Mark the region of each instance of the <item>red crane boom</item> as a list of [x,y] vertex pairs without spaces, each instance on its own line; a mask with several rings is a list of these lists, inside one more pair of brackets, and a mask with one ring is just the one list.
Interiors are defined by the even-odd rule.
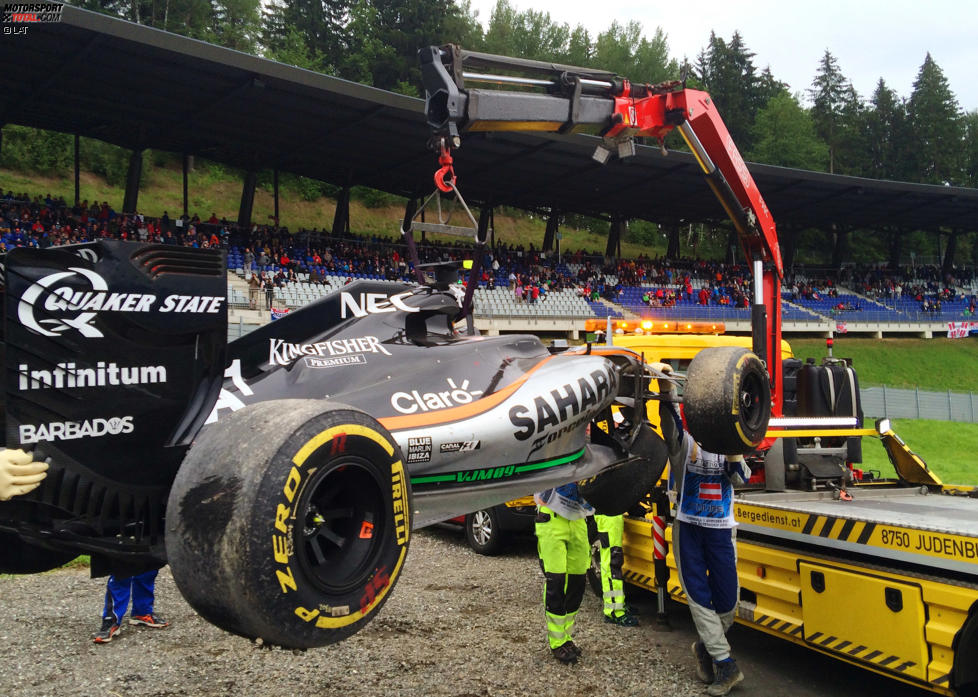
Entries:
[[[662,141],[671,130],[678,130],[697,160],[708,183],[732,221],[754,277],[752,327],[754,352],[768,363],[774,416],[782,416],[781,306],[780,289],[783,267],[774,220],[710,96],[705,92],[686,88],[680,80],[655,85],[634,83],[604,71],[474,52],[453,45],[421,49],[420,55],[426,94],[426,117],[443,165],[435,179],[440,188],[447,191],[454,187],[450,150],[461,145],[461,133],[483,131],[532,131],[562,133],[593,133],[602,137],[594,156],[601,162],[613,156],[625,157],[634,154],[634,137],[652,137]],[[491,83],[498,87],[484,90],[467,87],[467,83]],[[519,87],[520,91],[498,89],[502,86]],[[485,72],[498,69],[505,74]]]

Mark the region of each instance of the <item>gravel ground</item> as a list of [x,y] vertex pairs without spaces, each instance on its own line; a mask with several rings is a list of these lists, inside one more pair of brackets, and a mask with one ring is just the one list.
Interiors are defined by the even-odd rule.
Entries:
[[[0,577],[0,697],[224,696],[351,696],[496,697],[522,695],[669,697],[706,694],[694,675],[689,649],[693,634],[685,607],[672,607],[674,632],[656,631],[654,596],[634,599],[644,621],[638,628],[622,628],[604,623],[598,599],[588,592],[578,617],[576,640],[586,653],[577,666],[562,666],[552,659],[546,644],[542,605],[542,579],[531,538],[517,544],[503,557],[481,557],[468,550],[458,529],[436,528],[415,533],[402,577],[376,619],[351,639],[334,646],[302,652],[264,648],[224,632],[198,618],[180,596],[166,568],[157,583],[157,611],[173,623],[165,631],[125,625],[122,634],[108,645],[96,646],[88,639],[99,623],[105,580],[88,578],[87,569],[65,569],[33,577]],[[731,640],[748,680],[733,693],[799,697],[850,694],[854,680],[863,695],[924,694],[736,626]]]
[[[148,696],[205,695],[404,695],[460,697],[498,695],[676,695],[700,692],[688,660],[662,650],[665,635],[655,633],[651,626],[620,628],[603,623],[598,599],[588,593],[579,616],[577,638],[586,655],[576,667],[564,667],[553,661],[546,644],[542,605],[542,579],[531,542],[517,545],[509,554],[491,559],[469,552],[454,529],[416,532],[403,573],[385,607],[363,631],[338,645],[301,652],[264,648],[226,633],[200,619],[180,596],[166,568],[157,582],[157,612],[173,623],[165,631],[125,625],[122,634],[108,645],[96,646],[87,639],[99,623],[105,580],[88,578],[87,569],[67,569],[30,577],[0,578],[0,640],[3,650],[0,696],[9,697],[144,695]],[[614,659],[620,672],[613,687],[607,681],[608,661]],[[569,676],[569,685],[555,686],[553,676]]]

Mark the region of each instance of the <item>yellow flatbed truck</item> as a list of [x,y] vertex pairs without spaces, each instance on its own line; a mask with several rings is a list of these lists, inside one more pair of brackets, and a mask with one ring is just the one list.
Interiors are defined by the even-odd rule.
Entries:
[[[894,477],[849,482],[841,487],[816,479],[798,479],[808,490],[768,491],[761,486],[738,491],[736,499],[738,569],[742,591],[736,619],[742,624],[873,671],[944,695],[978,696],[978,490],[944,485],[882,420],[875,435],[882,440],[896,471]],[[643,352],[647,361],[668,361],[680,370],[700,348],[749,342],[749,338],[718,336],[627,336],[614,336],[614,343]],[[626,516],[624,539],[624,574],[627,582],[655,592],[659,586],[654,563],[653,512],[644,517]],[[667,577],[662,584],[671,598],[684,602],[671,547],[671,526],[665,528]],[[767,454],[768,459],[785,460],[779,439]],[[863,437],[875,431],[849,429]]]

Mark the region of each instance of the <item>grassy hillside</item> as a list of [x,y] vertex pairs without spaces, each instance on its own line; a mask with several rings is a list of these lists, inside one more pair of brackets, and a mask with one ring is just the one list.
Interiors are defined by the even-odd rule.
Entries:
[[[229,220],[237,220],[242,181],[216,166],[202,166],[189,174],[189,212],[205,219],[214,213]],[[178,168],[157,166],[148,170],[138,198],[139,211],[158,217],[166,210],[173,217],[182,213],[182,171]],[[280,221],[292,230],[331,227],[335,210],[335,200],[326,196],[312,202],[288,188],[280,188]],[[351,229],[358,234],[393,238],[398,236],[398,226],[404,214],[403,204],[369,207],[354,199],[351,203]],[[46,176],[0,168],[0,189],[65,197],[66,202],[74,199],[74,183],[70,173],[60,176]],[[545,230],[545,219],[533,215],[510,216],[498,213],[494,216],[496,240],[508,244],[541,247]],[[124,188],[108,184],[105,179],[83,171],[80,176],[80,195],[82,200],[108,201],[118,208],[124,197]],[[582,249],[603,254],[607,236],[607,228],[602,227],[599,235],[585,230],[563,227],[561,245],[562,251]],[[274,212],[274,200],[271,188],[257,187],[253,210],[253,220],[259,223],[269,221]],[[653,255],[665,251],[664,238],[659,250],[623,241],[622,252],[625,257],[636,257],[643,253]],[[457,214],[451,224],[463,224]],[[459,238],[452,237],[444,240],[455,244]]]
[[[875,339],[836,336],[833,352],[835,356],[852,358],[861,386],[882,385],[899,388],[912,388],[916,386],[923,390],[970,392],[978,392],[978,341],[971,339]],[[814,357],[819,361],[826,355],[825,339],[795,339],[788,337],[793,351],[798,358]]]

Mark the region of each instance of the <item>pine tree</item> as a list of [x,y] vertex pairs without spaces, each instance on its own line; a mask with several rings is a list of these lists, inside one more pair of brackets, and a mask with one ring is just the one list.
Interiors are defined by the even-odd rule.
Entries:
[[[327,72],[324,57],[322,53],[308,47],[303,36],[296,29],[291,27],[287,28],[283,27],[281,35],[272,42],[272,47],[265,48],[265,57],[289,65],[318,72]],[[266,19],[266,30],[269,25]]]
[[779,166],[800,168],[818,171],[823,170],[828,158],[827,146],[816,134],[811,116],[793,96],[785,89],[770,99],[765,107],[759,110],[752,132],[755,145],[748,155],[751,160]]
[[752,61],[754,54],[747,49],[739,32],[734,32],[729,44],[712,32],[708,45],[699,55],[696,67],[696,76],[710,94],[734,141],[742,151],[751,150],[751,127],[761,100],[758,94],[758,78]]
[[461,9],[450,0],[370,0],[376,11],[376,24],[371,30],[372,37],[384,47],[382,55],[375,59],[371,67],[373,85],[383,89],[396,89],[407,92],[416,91],[421,88],[420,68],[416,51],[424,46],[445,44],[450,41],[459,42],[463,37],[457,35],[466,24]]
[[669,51],[667,35],[661,27],[657,27],[651,39],[644,38],[636,50],[636,73],[632,76],[634,80],[654,84],[669,80],[679,79],[679,65],[677,61],[669,56]]
[[666,36],[661,28],[657,28],[651,40],[644,36],[642,26],[639,22],[632,21],[624,25],[614,21],[607,30],[599,34],[595,43],[593,63],[594,67],[621,75],[637,83],[656,83],[678,77],[678,65],[675,60],[669,59]]
[[978,110],[965,114],[964,119],[964,132],[965,130],[963,154],[964,185],[978,189]]
[[907,107],[913,146],[913,153],[920,181],[935,183],[958,183],[962,180],[961,163],[961,150],[964,134],[964,125],[958,103],[942,71],[928,52],[916,78]]
[[858,95],[847,78],[843,75],[834,56],[826,49],[811,87],[808,91],[813,103],[812,115],[818,135],[825,141],[829,149],[828,171],[832,173],[845,171],[846,145],[851,145],[857,125],[860,108]]
[[594,50],[590,35],[586,29],[581,25],[577,25],[571,32],[569,39],[566,57],[566,63],[573,66],[586,67],[593,66],[593,58]]
[[914,180],[908,171],[906,150],[909,140],[906,106],[881,78],[871,99],[869,108],[863,113],[861,130],[863,135],[866,149],[866,158],[862,174],[872,178],[892,180]]
[[283,51],[292,56],[298,56],[297,47],[288,44],[291,32],[297,32],[302,38],[306,57],[321,56],[321,70],[336,75],[349,55],[350,34],[349,29],[351,3],[347,0],[279,0],[279,2],[265,9],[262,41],[268,54],[273,56]]
[[[482,50],[495,54],[538,60],[560,62],[569,62],[572,33],[568,25],[555,22],[548,13],[534,10],[518,11],[506,0],[498,0],[491,15]],[[590,54],[590,46],[585,47],[580,45],[582,29],[578,26],[575,49],[578,54]],[[585,31],[583,37],[588,37]]]
[[861,99],[851,83],[848,83],[843,93],[843,98],[840,123],[842,128],[839,139],[839,149],[837,154],[836,171],[841,174],[856,175],[862,175],[868,159],[865,140],[861,129],[862,115],[865,109]]
[[758,79],[756,87],[756,91],[758,103],[758,109],[764,108],[772,98],[788,91],[788,87],[787,83],[776,79],[771,71],[768,65],[761,73]]
[[261,29],[260,0],[214,0],[212,5],[213,13],[207,35],[208,40],[225,47],[248,53],[256,53]]
[[210,33],[213,26],[214,10],[209,0],[75,0],[71,3],[82,8],[182,35],[205,40],[213,39]]

